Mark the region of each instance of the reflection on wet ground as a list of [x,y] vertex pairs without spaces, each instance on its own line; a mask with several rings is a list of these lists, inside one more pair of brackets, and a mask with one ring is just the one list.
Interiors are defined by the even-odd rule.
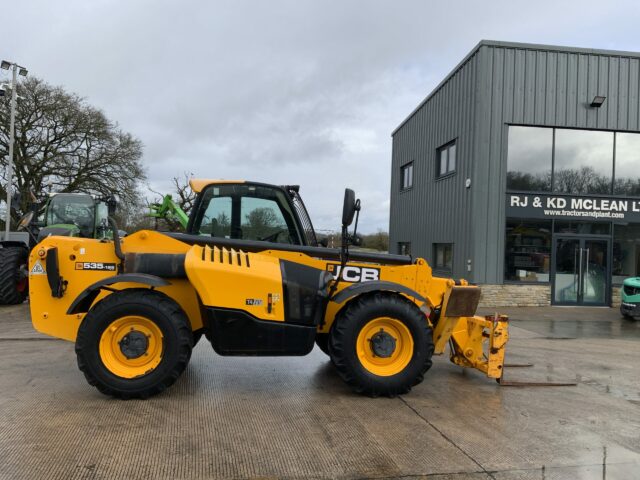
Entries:
[[479,314],[493,314],[496,310],[500,313],[509,315],[510,320],[513,325],[552,339],[563,339],[588,338],[640,340],[640,320],[624,319],[616,308],[556,307],[521,307],[519,308],[510,308],[480,309]]
[[[450,363],[446,355],[437,357],[424,382],[402,397],[371,399],[355,395],[340,381],[327,357],[315,349],[309,356],[289,358],[225,358],[215,355],[206,341],[197,345],[187,371],[169,391],[146,401],[118,401],[103,396],[87,384],[77,368],[72,344],[33,334],[25,306],[2,309],[0,327],[0,479],[66,478],[164,478],[168,479],[285,478],[318,478],[365,479],[424,478],[443,480],[482,479],[640,479],[640,347],[628,341],[624,323],[611,310],[587,312],[564,309],[508,310],[514,321],[507,353],[511,363],[533,363],[535,367],[505,371],[507,379],[534,381],[576,381],[575,387],[502,388],[478,372],[463,370]],[[609,330],[597,325],[609,322]]]

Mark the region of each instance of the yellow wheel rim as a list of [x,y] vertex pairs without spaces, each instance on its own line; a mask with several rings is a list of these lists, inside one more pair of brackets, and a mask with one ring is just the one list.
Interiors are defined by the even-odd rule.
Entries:
[[[406,325],[397,319],[386,317],[380,317],[369,321],[361,330],[358,336],[356,346],[358,358],[363,367],[371,373],[380,376],[390,376],[400,373],[409,363],[413,357],[414,345],[412,336]],[[382,340],[387,348],[381,348],[375,344]]]
[[113,374],[123,378],[134,378],[148,374],[158,366],[163,356],[163,336],[161,330],[153,321],[141,316],[125,316],[115,320],[107,327],[100,338],[99,349],[100,357],[105,367]]

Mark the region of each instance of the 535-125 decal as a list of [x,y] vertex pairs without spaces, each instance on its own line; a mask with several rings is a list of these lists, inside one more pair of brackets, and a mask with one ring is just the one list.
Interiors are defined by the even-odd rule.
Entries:
[[116,271],[116,263],[90,262],[75,262],[75,270],[96,271]]

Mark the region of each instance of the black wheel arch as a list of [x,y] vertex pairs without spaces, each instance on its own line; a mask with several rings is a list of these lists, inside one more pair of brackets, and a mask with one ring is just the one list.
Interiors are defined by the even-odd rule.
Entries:
[[340,304],[352,299],[363,294],[377,292],[386,292],[407,295],[405,296],[413,297],[422,302],[427,302],[426,298],[414,290],[399,283],[377,280],[358,283],[355,283],[335,294],[330,300],[336,303]]
[[120,283],[135,283],[148,286],[152,288],[160,287],[170,285],[170,282],[163,278],[152,275],[140,273],[125,273],[102,279],[94,283],[81,292],[72,303],[67,311],[68,316],[80,313],[86,313],[89,309],[102,289],[110,289],[111,286]]

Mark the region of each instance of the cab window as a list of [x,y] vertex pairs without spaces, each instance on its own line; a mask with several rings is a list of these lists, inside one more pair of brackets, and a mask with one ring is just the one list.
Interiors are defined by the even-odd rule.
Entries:
[[69,194],[57,194],[51,198],[50,202],[47,209],[46,222],[47,226],[62,224],[67,224],[76,225],[80,230],[81,237],[92,237],[95,224],[94,199],[89,195]]
[[268,199],[251,197],[245,197],[241,199],[241,225],[243,238],[247,239],[269,241],[281,243],[293,243],[289,237],[289,230],[283,214],[276,201],[272,199]]
[[208,235],[216,237],[231,238],[231,210],[232,204],[231,197],[227,196],[213,196],[210,200],[202,218],[199,234]]
[[273,187],[247,184],[235,185],[211,185],[204,191],[191,229],[192,233],[222,238],[238,239],[302,245],[299,228],[284,191]]

